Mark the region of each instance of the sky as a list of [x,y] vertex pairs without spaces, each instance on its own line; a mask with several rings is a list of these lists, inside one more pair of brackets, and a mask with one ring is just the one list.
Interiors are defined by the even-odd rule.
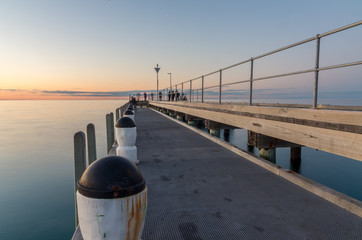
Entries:
[[[362,0],[329,0],[323,1],[309,0],[297,1],[291,0],[259,1],[227,0],[223,1],[189,0],[178,1],[154,0],[120,1],[112,0],[1,0],[0,8],[0,99],[115,99],[128,96],[129,91],[150,91],[156,89],[156,73],[154,69],[157,63],[161,68],[159,75],[159,89],[168,87],[171,72],[173,84],[182,82],[308,38],[361,20]],[[321,40],[321,65],[325,66],[347,62],[360,61],[362,54],[362,25],[357,27]],[[315,42],[299,48],[255,62],[255,73],[258,77],[277,73],[295,71],[314,67]],[[321,74],[321,84],[322,90],[334,92],[343,88],[345,92],[362,90],[362,65],[344,71]],[[288,79],[280,79],[256,84],[256,88],[262,89],[273,88],[295,88],[309,90],[313,84],[310,75]],[[226,73],[223,79],[228,82],[248,79],[250,66],[246,65]],[[212,76],[208,79],[210,86],[218,79]]]

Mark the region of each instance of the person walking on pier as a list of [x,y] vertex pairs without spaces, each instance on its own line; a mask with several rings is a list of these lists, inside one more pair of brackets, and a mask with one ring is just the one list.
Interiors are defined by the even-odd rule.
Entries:
[[163,92],[159,91],[159,100],[162,101],[162,93]]
[[168,91],[168,101],[171,101],[171,91]]
[[144,92],[144,100],[147,101],[147,94],[148,93]]
[[180,94],[176,89],[175,95],[176,93],[176,101],[179,101]]

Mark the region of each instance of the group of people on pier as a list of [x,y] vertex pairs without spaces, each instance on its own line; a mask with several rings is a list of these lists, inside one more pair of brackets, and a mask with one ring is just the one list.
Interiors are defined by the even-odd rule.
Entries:
[[[187,101],[186,95],[184,93],[180,94],[177,90],[175,91],[168,91],[167,98],[168,96],[167,100],[170,101]],[[159,100],[162,101],[162,93],[160,90],[159,95]]]
[[[186,94],[182,93],[181,95],[177,90],[175,91],[168,91],[167,96],[167,100],[165,98],[165,101],[188,101],[187,100]],[[130,95],[130,101],[131,99],[134,101],[138,101],[142,100],[142,94],[143,95],[143,99],[144,101],[151,100],[153,101],[154,99],[154,93],[148,93],[144,92],[143,94],[137,92],[136,96]],[[162,93],[161,90],[158,94],[158,100],[162,101]]]

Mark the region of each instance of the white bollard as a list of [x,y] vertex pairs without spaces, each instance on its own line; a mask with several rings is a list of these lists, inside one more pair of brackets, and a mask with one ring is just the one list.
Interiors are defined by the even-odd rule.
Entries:
[[135,146],[136,140],[136,136],[137,134],[135,122],[127,115],[127,116],[123,117],[119,119],[118,120],[115,126],[115,133],[118,146],[116,149],[116,155],[124,157],[130,160],[132,163],[137,164],[140,162],[137,158],[137,147]]
[[135,109],[133,105],[131,106],[129,106],[127,110],[129,110],[133,112],[135,115]]
[[79,223],[82,235],[84,240],[107,239],[122,239],[120,240],[132,239],[139,240],[142,234],[146,214],[147,204],[147,189],[144,178],[138,168],[128,160],[122,157],[116,156],[108,156],[97,160],[90,165],[83,174],[78,183],[77,200]]
[[129,117],[130,118],[134,121],[135,121],[134,114],[131,110],[127,110],[126,112],[125,110],[124,117]]

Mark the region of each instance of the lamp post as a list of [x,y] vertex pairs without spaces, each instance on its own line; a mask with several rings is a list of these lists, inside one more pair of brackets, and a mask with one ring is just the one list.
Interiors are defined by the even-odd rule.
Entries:
[[158,63],[157,66],[154,68],[157,74],[157,91],[156,96],[157,94],[157,100],[161,100],[159,98],[159,85],[158,81],[159,83],[158,78],[158,73],[160,69],[158,66]]
[[168,73],[170,76],[170,91],[172,91],[172,87],[171,76],[173,74],[169,73]]

